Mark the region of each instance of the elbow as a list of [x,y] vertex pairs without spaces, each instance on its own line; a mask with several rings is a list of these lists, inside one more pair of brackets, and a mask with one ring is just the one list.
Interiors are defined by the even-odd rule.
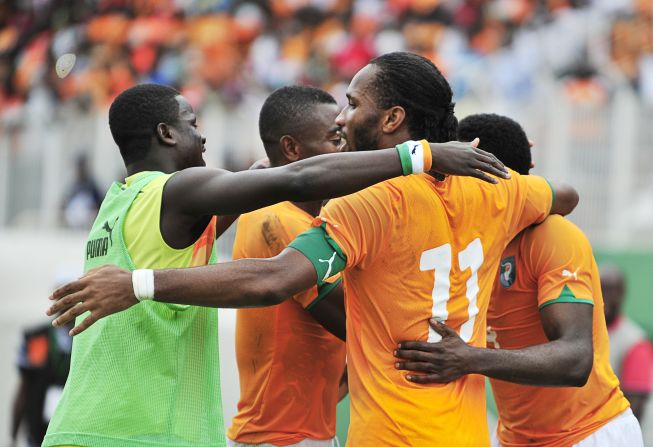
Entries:
[[565,380],[565,386],[576,387],[583,387],[587,382],[593,367],[593,351],[584,349],[584,350],[573,357],[573,362],[566,375]]
[[262,281],[252,286],[248,294],[250,303],[257,307],[264,307],[277,305],[282,303],[287,298],[287,294],[276,284],[272,281]]
[[575,188],[569,185],[565,184],[558,187],[556,193],[556,202],[552,211],[553,214],[567,215],[571,213],[579,203],[579,195]]

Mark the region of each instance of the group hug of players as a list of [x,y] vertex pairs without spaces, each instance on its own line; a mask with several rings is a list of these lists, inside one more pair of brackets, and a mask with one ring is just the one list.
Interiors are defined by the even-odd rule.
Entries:
[[[172,88],[145,84],[128,89],[115,99],[108,114],[111,132],[125,162],[128,178],[110,187],[88,239],[98,249],[85,253],[86,276],[55,291],[49,312],[59,326],[77,317],[70,375],[43,445],[91,447],[335,446],[335,412],[345,375],[351,399],[348,445],[359,446],[573,446],[643,446],[641,431],[609,365],[608,342],[598,271],[587,237],[565,217],[579,202],[575,189],[531,175],[531,144],[518,123],[498,115],[473,115],[457,123],[449,83],[429,60],[402,51],[375,58],[354,77],[347,91],[348,104],[341,112],[330,94],[312,87],[284,87],[269,95],[260,113],[259,130],[271,167],[234,173],[203,167],[204,138],[197,128],[195,112],[185,98]],[[217,307],[250,308],[238,310],[236,347],[241,393],[236,417],[225,434],[220,392]],[[232,262],[215,264],[214,238],[240,213]],[[498,429],[491,434],[487,428],[484,375],[490,377],[499,412]]]

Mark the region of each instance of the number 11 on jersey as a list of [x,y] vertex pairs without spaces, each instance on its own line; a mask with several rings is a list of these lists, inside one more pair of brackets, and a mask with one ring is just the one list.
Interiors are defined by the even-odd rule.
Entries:
[[[434,285],[432,293],[433,304],[432,311],[432,317],[445,324],[448,317],[447,305],[450,298],[450,278],[452,263],[452,252],[450,243],[423,252],[420,259],[420,271],[434,270]],[[478,284],[478,271],[484,260],[482,245],[480,239],[476,238],[463,250],[458,255],[458,262],[461,272],[470,268],[471,274],[466,284],[466,297],[468,301],[468,318],[462,325],[460,329],[460,336],[467,343],[472,337],[475,319],[479,310],[477,306]],[[436,342],[441,340],[441,336],[429,326],[428,342]]]

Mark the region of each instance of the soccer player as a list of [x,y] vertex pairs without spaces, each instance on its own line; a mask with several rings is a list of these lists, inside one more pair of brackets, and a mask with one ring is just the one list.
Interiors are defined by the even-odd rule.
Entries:
[[[598,271],[588,239],[574,224],[559,216],[551,216],[539,225],[527,228],[511,242],[501,256],[488,313],[489,349],[468,346],[454,330],[434,321],[431,327],[444,338],[438,343],[405,342],[397,352],[399,368],[421,372],[408,378],[415,383],[445,383],[470,374],[483,374],[490,377],[499,413],[496,445],[554,447],[572,446],[642,446],[641,432],[609,363],[609,347]],[[460,139],[469,134],[479,135],[484,148],[493,153],[509,167],[526,176],[532,166],[529,141],[519,124],[508,118],[490,114],[469,116],[460,122],[458,133]]]
[[[129,174],[124,184],[115,183],[107,193],[88,239],[85,256],[85,270],[111,263],[131,270],[138,267],[160,268],[204,265],[214,261],[215,215],[241,213],[284,200],[306,201],[346,194],[403,173],[397,150],[362,153],[331,154],[276,168],[235,173],[204,167],[203,153],[205,139],[197,129],[196,116],[188,101],[175,90],[167,87],[147,84],[128,89],[116,98],[109,111],[109,126]],[[220,399],[216,311],[204,308],[153,303],[147,303],[114,318],[103,320],[84,336],[74,340],[70,374],[60,402],[52,419],[43,446],[109,446],[222,446],[225,442]],[[436,170],[466,169],[476,175],[495,160],[464,143],[426,146],[425,155],[431,155]]]
[[[551,212],[571,212],[578,198],[573,188],[554,187],[557,198],[554,204],[552,188],[543,178],[512,173],[512,179],[494,185],[460,177],[448,177],[441,182],[427,174],[383,182],[360,192],[328,202],[313,228],[302,234],[277,256],[269,259],[245,259],[204,268],[130,272],[108,266],[56,291],[53,298],[59,300],[49,311],[63,310],[78,302],[55,322],[60,324],[88,309],[99,317],[129,307],[152,294],[159,301],[223,307],[279,302],[343,270],[347,316],[347,348],[351,409],[348,443],[355,446],[432,446],[436,441],[451,446],[484,447],[489,441],[485,412],[484,380],[479,376],[467,376],[450,384],[424,387],[410,383],[389,361],[398,341],[406,338],[436,340],[439,336],[428,327],[429,316],[436,315],[462,331],[467,340],[476,345],[485,344],[485,315],[492,280],[504,247],[522,228],[544,219]],[[410,53],[390,53],[374,59],[354,77],[347,91],[348,104],[337,119],[352,150],[393,145],[412,138],[446,141],[456,136],[457,121],[453,113],[451,88],[436,67],[427,59]],[[423,145],[415,142],[399,146],[403,161],[418,160]],[[132,279],[145,277],[149,278],[143,292],[134,292]],[[88,323],[81,322],[79,329],[84,329]]]
[[653,347],[644,330],[638,324],[622,313],[622,306],[625,298],[626,284],[624,273],[618,266],[609,264],[599,266],[602,291],[605,303],[605,316],[610,342],[610,362],[619,380],[625,396],[628,401],[635,416],[641,423],[645,420],[644,414],[653,384]]
[[[339,393],[339,386],[345,364],[345,343],[325,330],[311,315],[323,318],[332,307],[344,315],[343,294],[338,280],[324,284],[319,290],[313,287],[276,306],[237,310],[236,351],[241,390],[238,411],[228,432],[228,444],[234,446],[265,445],[332,447],[336,428],[336,409]],[[316,88],[294,86],[277,89],[266,100],[260,112],[259,131],[271,166],[280,166],[317,155],[339,151],[342,140],[335,119],[339,112],[336,102],[330,94]],[[312,220],[320,211],[323,202],[293,202],[287,201],[251,212],[239,217],[232,258],[266,258],[278,255],[297,235],[310,228]]]

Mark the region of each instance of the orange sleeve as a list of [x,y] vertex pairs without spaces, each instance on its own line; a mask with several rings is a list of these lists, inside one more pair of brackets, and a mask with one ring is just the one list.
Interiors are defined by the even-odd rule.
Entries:
[[549,183],[542,177],[531,175],[521,175],[511,170],[512,179],[505,183],[508,188],[517,189],[510,196],[512,200],[509,204],[512,211],[509,222],[509,235],[511,239],[525,228],[533,224],[542,222],[549,214],[553,204],[553,191]]
[[396,199],[391,196],[390,190],[393,186],[383,183],[358,192],[354,194],[329,201],[318,218],[314,222],[315,227],[326,222],[326,230],[328,234],[339,246],[347,260],[346,268],[359,265],[363,266],[368,259],[372,261],[381,250],[384,244],[389,238],[389,234],[396,220]]
[[545,222],[529,230],[522,241],[526,248],[524,257],[527,262],[532,273],[537,280],[538,294],[538,304],[540,308],[550,304],[559,303],[577,303],[594,304],[592,282],[593,258],[591,246],[585,235],[573,224],[560,216],[550,216]]
[[[298,221],[291,215],[286,215],[280,212],[263,214],[259,211],[241,216],[237,225],[236,236],[231,256],[235,260],[243,258],[266,258],[276,256],[300,233],[309,228],[307,223]],[[292,297],[305,309],[313,304],[320,295],[317,285]],[[333,284],[339,280],[339,274],[327,279],[323,293],[328,293]]]

